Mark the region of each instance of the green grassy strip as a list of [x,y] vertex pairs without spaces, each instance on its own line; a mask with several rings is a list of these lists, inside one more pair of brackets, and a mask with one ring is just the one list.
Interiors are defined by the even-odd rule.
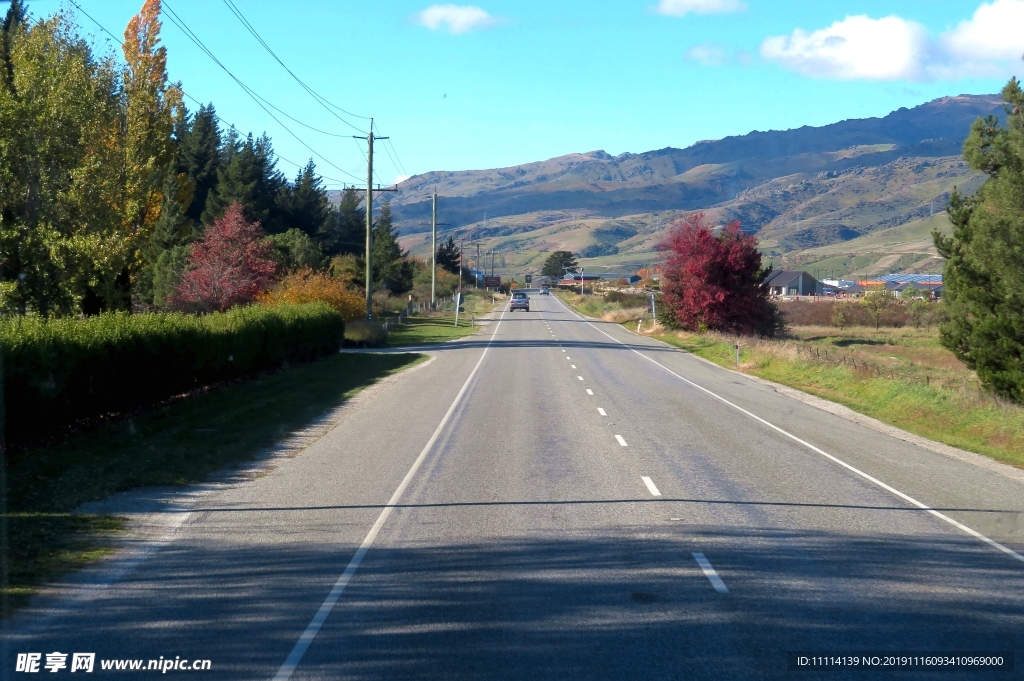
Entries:
[[[1024,467],[1024,411],[1017,407],[978,402],[955,392],[888,378],[863,376],[845,367],[792,359],[754,346],[741,349],[741,371],[842,404],[861,413],[929,439],[981,454],[1012,465]],[[711,336],[665,334],[655,338],[727,367],[733,368],[734,350],[731,344]]]
[[10,582],[8,593],[12,607],[22,604],[38,585],[60,574],[80,567],[108,549],[103,535],[122,526],[118,518],[73,513],[81,504],[140,487],[184,485],[200,481],[229,465],[249,460],[381,378],[417,363],[424,356],[413,354],[370,355],[336,354],[321,360],[152,409],[141,415],[106,425],[52,447],[21,453],[9,465]]
[[465,312],[460,312],[456,328],[454,312],[444,312],[410,317],[406,323],[388,333],[387,346],[393,347],[413,346],[427,344],[441,343],[472,335],[479,327],[473,324],[474,316],[479,317],[504,304],[502,300],[492,303],[490,297],[474,293],[466,294]]

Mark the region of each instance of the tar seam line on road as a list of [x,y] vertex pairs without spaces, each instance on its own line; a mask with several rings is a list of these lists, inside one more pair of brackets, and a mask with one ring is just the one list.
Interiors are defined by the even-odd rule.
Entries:
[[464,396],[487,355],[503,319],[504,309],[481,356],[434,432],[389,500],[354,555],[275,676],[273,681],[287,681],[291,677],[302,658],[316,636],[384,525],[395,508],[424,460],[434,445]]
[[691,553],[717,592],[725,594],[730,592],[722,580],[704,554],[699,552]]
[[659,497],[661,496],[661,493],[651,478],[647,476],[642,476],[643,481],[652,496]]
[[[658,366],[677,378],[796,442],[840,465],[864,479],[869,481],[951,525],[971,536],[1024,563],[1024,556],[1010,548],[986,536],[904,493],[832,455],[810,443],[760,417],[704,387],[680,375],[652,358],[645,355],[629,345],[615,338],[590,322],[585,322],[590,326],[605,336],[629,349],[636,354]],[[559,300],[565,309],[581,320],[585,320]]]

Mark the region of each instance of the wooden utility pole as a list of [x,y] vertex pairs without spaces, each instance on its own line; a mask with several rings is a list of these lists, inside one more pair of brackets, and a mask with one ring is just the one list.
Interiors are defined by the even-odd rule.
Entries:
[[389,139],[389,137],[375,137],[373,130],[373,119],[370,118],[370,129],[366,137],[352,136],[357,139],[366,139],[368,143],[368,149],[367,160],[368,164],[366,194],[365,202],[366,206],[365,270],[365,292],[366,318],[372,321],[372,290],[373,286],[372,271],[372,246],[373,210],[373,192],[386,192],[390,191],[397,192],[397,187],[381,189],[378,184],[377,190],[373,190],[373,152],[375,139]]

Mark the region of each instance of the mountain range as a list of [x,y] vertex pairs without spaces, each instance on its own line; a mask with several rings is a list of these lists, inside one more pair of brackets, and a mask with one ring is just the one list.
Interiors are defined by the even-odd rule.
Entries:
[[[437,189],[442,220],[456,238],[481,243],[481,251],[497,251],[508,274],[536,269],[547,252],[567,248],[590,260],[589,266],[631,270],[661,260],[657,247],[671,218],[701,209],[719,224],[737,218],[746,231],[757,234],[765,254],[789,266],[839,268],[843,274],[874,266],[856,253],[844,254],[843,244],[880,243],[866,238],[879,231],[898,235],[907,230],[920,248],[907,251],[899,265],[924,270],[938,266],[933,249],[919,233],[922,221],[934,224],[954,186],[972,192],[984,178],[964,164],[960,151],[972,121],[986,115],[1005,117],[1001,101],[996,95],[965,95],[942,98],[879,118],[852,119],[820,127],[750,133],[673,148],[614,156],[601,151],[566,155],[538,162],[498,169],[423,173],[401,182],[391,204],[404,245],[415,254],[429,253],[430,193]],[[881,253],[892,256],[892,242]],[[466,249],[475,258],[475,246]]]

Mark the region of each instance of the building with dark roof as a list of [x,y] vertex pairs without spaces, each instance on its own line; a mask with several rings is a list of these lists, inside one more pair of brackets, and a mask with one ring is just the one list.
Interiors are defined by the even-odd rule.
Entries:
[[781,270],[770,275],[765,283],[770,295],[781,296],[813,296],[822,294],[822,285],[815,278],[805,271],[789,271]]

